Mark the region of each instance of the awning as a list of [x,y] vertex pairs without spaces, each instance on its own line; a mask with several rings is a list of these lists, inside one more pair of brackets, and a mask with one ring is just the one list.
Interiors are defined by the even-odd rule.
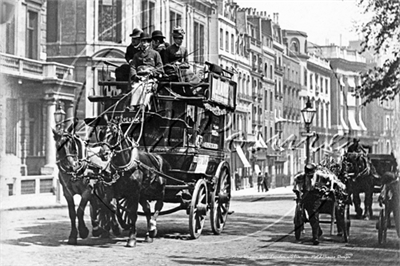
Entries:
[[348,110],[348,115],[350,127],[353,130],[361,130],[361,129],[358,125],[355,118],[355,110]]
[[265,142],[261,134],[259,132],[257,139],[255,143],[255,148],[260,149],[268,149],[268,147]]
[[237,145],[236,147],[236,151],[244,166],[245,167],[251,167],[251,166],[244,153],[241,147],[239,146],[241,145]]

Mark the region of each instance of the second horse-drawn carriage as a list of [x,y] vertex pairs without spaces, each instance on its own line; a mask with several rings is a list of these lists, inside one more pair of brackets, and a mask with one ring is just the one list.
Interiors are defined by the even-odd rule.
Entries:
[[[225,159],[225,136],[228,125],[227,114],[236,108],[236,84],[232,79],[233,73],[208,62],[208,67],[199,83],[180,82],[180,78],[172,80],[167,78],[155,79],[147,72],[138,72],[138,81],[132,86],[130,82],[102,81],[98,83],[107,93],[100,95],[89,96],[89,100],[101,105],[99,116],[85,119],[85,123],[92,128],[95,145],[103,147],[109,154],[112,174],[109,181],[114,184],[117,203],[115,212],[122,227],[126,229],[132,228],[127,246],[135,246],[137,210],[140,202],[148,221],[148,237],[153,238],[156,233],[156,219],[159,214],[165,214],[184,209],[189,216],[189,233],[192,238],[198,238],[201,234],[206,216],[210,212],[211,228],[215,234],[221,234],[227,219],[231,196],[231,171],[229,163]],[[175,203],[176,207],[165,211],[161,211],[164,202]],[[152,218],[149,208],[149,201],[157,201]]]

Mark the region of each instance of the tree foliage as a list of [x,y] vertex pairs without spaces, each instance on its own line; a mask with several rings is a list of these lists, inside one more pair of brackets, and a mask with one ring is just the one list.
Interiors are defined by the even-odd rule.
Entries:
[[380,100],[393,99],[395,95],[400,92],[400,0],[358,0],[358,6],[362,8],[364,13],[370,16],[369,20],[360,26],[360,31],[365,39],[361,42],[362,52],[369,50],[380,56],[387,57],[383,65],[374,67],[361,75],[362,79],[362,87],[358,88],[358,92],[364,100],[364,105],[376,99]]

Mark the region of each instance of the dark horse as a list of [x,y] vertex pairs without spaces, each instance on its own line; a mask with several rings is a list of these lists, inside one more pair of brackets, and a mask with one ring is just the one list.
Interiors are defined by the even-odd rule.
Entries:
[[[136,246],[136,233],[137,235],[136,223],[138,215],[138,208],[139,202],[142,207],[147,220],[147,232],[145,242],[152,242],[156,234],[156,220],[163,206],[166,180],[156,172],[166,173],[170,169],[169,165],[161,156],[139,150],[137,144],[124,134],[119,124],[109,122],[103,132],[106,145],[109,147],[112,153],[111,165],[114,172],[115,185],[115,191],[117,200],[124,199],[130,231],[126,246],[131,247]],[[156,200],[154,216],[152,218],[149,201]]]
[[[348,191],[352,196],[357,218],[361,218],[363,216],[368,221],[373,214],[372,207],[374,187],[377,177],[375,168],[369,160],[366,153],[361,152],[349,152],[344,155],[342,162],[342,169],[347,172],[348,178],[346,184]],[[364,215],[362,215],[363,209],[362,211],[361,204],[360,193],[365,193],[364,207],[365,207]]]
[[[95,152],[90,158],[85,158],[86,151],[81,139],[73,133],[73,125],[65,130],[53,130],[53,135],[56,145],[56,161],[59,171],[58,176],[63,189],[64,196],[67,202],[71,224],[71,231],[68,240],[68,244],[77,244],[78,231],[79,235],[82,239],[87,238],[89,231],[84,222],[84,210],[89,201],[91,208],[92,235],[105,237],[108,236],[109,227],[110,223],[104,224],[106,229],[100,228],[98,219],[100,203],[99,199],[103,202],[109,202],[113,196],[110,189],[104,186],[101,182],[97,182],[92,186],[90,180],[94,177],[102,176],[104,172],[101,165],[95,162],[101,161]],[[75,210],[74,195],[80,195],[81,199],[77,211]],[[114,218],[113,228],[114,234],[118,234],[119,229]],[[93,196],[93,191],[97,191],[98,197]],[[76,217],[78,217],[78,230],[76,227]]]

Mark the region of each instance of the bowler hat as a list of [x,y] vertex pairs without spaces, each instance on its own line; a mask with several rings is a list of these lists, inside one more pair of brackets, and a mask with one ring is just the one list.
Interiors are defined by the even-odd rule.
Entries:
[[140,40],[150,40],[151,42],[152,38],[148,33],[142,32],[140,35]]
[[159,38],[165,38],[165,35],[164,37],[161,30],[154,30],[152,33],[152,39]]
[[305,171],[306,173],[314,171],[316,169],[316,165],[313,163],[309,164],[308,163],[305,167]]
[[134,28],[132,32],[129,36],[133,38],[139,38],[141,33],[144,32],[139,28]]

